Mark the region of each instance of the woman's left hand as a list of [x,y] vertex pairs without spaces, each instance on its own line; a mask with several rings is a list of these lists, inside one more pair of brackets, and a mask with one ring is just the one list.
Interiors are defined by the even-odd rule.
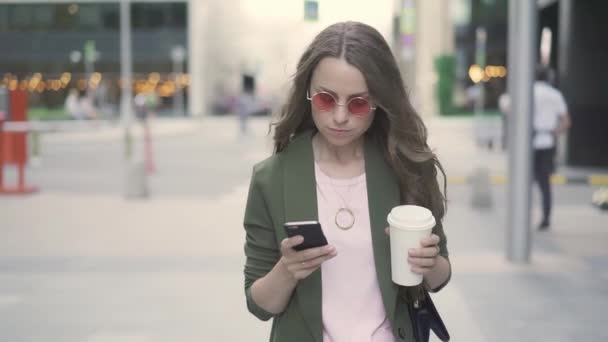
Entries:
[[440,240],[439,236],[433,234],[420,240],[421,248],[413,248],[408,251],[408,261],[412,267],[411,271],[417,274],[426,275],[436,265],[440,250],[439,244]]
[[[437,263],[437,260],[439,256],[440,249],[439,245],[440,239],[439,235],[432,234],[431,236],[423,238],[420,241],[421,248],[413,248],[408,251],[408,262],[411,266],[411,271],[417,274],[425,275],[432,270]],[[389,234],[390,229],[386,228],[386,233]]]

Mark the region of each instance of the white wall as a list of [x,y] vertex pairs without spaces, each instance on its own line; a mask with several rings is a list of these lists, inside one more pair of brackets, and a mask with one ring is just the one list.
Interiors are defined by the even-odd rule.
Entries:
[[319,0],[319,20],[315,22],[304,21],[304,0],[217,0],[209,3],[208,30],[207,35],[200,35],[206,39],[207,89],[212,95],[216,84],[223,83],[230,91],[238,91],[240,84],[240,74],[242,70],[257,71],[257,81],[259,95],[275,94],[283,97],[288,88],[290,77],[295,71],[298,58],[317,33],[331,24],[340,21],[351,20],[364,22],[378,29],[390,43],[395,0],[377,0],[373,2],[358,2],[347,0]]
[[416,44],[416,72],[414,92],[413,96],[419,113],[424,116],[439,114],[438,109],[435,89],[437,82],[437,75],[434,69],[434,59],[441,54],[452,53],[454,49],[454,39],[453,26],[450,8],[450,0],[420,0],[416,1],[417,11]]

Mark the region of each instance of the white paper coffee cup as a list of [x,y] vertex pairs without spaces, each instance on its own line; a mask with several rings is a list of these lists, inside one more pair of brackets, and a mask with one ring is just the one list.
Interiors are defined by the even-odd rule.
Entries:
[[403,286],[412,286],[419,285],[422,281],[422,275],[415,274],[411,270],[411,266],[408,262],[408,251],[412,248],[421,248],[420,240],[431,235],[431,232],[436,223],[431,211],[423,207],[412,205],[401,205],[393,208],[387,218],[390,228],[391,265],[393,282]]

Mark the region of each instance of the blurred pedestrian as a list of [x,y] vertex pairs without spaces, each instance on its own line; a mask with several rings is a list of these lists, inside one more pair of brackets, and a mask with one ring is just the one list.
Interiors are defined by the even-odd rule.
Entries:
[[134,106],[136,117],[142,121],[143,122],[147,119],[149,110],[148,109],[146,102],[146,94],[143,92],[139,92],[141,93],[136,94],[134,98]]
[[93,99],[93,94],[91,93],[83,93],[79,98],[79,103],[80,109],[82,112],[82,117],[86,119],[96,119],[97,117],[97,112]]
[[112,119],[113,117],[112,108],[109,100],[110,96],[111,80],[103,80],[99,85],[94,94],[95,96],[95,103],[97,103],[101,117],[105,119]]
[[[508,112],[510,105],[510,100],[508,95],[509,94],[505,92],[498,97],[498,106],[501,116],[501,149],[506,150],[508,146],[507,142],[507,138],[509,133],[508,128],[509,130],[508,123]],[[506,83],[503,83],[503,90],[506,86]]]
[[[555,159],[558,136],[566,132],[571,124],[566,103],[562,93],[550,84],[552,76],[551,69],[544,66],[538,66],[536,70],[536,80],[533,86],[533,98],[534,102],[533,113],[533,137],[532,141],[533,151],[534,178],[538,185],[541,194],[542,218],[538,226],[540,231],[549,229],[551,223],[552,201],[552,192],[550,178],[555,171]],[[499,100],[499,106],[501,110],[508,118],[511,108],[510,97],[506,94],[502,94]]]
[[[274,319],[270,341],[395,341],[399,337],[411,342],[413,337],[408,310],[409,294],[438,290],[448,282],[451,274],[445,235],[441,223],[445,210],[445,199],[437,179],[437,172],[443,170],[436,156],[428,146],[426,128],[410,102],[393,55],[387,43],[377,30],[363,23],[345,22],[331,25],[318,35],[300,58],[287,102],[274,123],[274,155],[254,167],[244,219],[246,238],[245,288],[248,309],[261,320]],[[409,251],[409,260],[402,260],[416,273],[423,275],[423,284],[413,287],[402,287],[392,282],[389,240],[385,231],[387,215],[392,208],[401,204],[415,204],[429,208],[438,222],[431,236],[421,239],[420,247]],[[304,242],[301,236],[287,238],[283,226],[286,220],[319,220],[330,245],[298,251],[294,247]]]
[[147,109],[148,113],[147,117],[154,117],[156,116],[156,112],[159,106],[159,97],[156,91],[155,90],[151,90],[146,93],[145,100],[145,105]]
[[144,160],[146,170],[149,174],[154,173],[156,169],[155,166],[153,149],[152,138],[152,134],[150,126],[150,121],[155,115],[155,111],[158,105],[158,98],[155,91],[151,90],[151,91],[138,93],[134,98],[134,103],[135,113],[142,127],[143,134],[142,137],[143,138]]
[[239,122],[240,135],[243,137],[248,134],[248,118],[255,110],[256,101],[255,100],[255,80],[253,76],[249,75],[243,75],[242,84],[242,91],[240,95],[237,99],[237,114]]
[[534,84],[534,104],[533,131],[534,133],[532,142],[534,150],[534,176],[541,192],[542,208],[542,219],[539,225],[539,230],[547,230],[550,226],[550,222],[552,206],[552,193],[550,181],[550,176],[555,172],[555,167],[554,163],[558,136],[566,132],[569,128],[571,124],[565,99],[560,91],[552,86],[549,82],[551,75],[550,69],[543,67],[539,67],[536,72],[537,80]]
[[71,88],[68,92],[64,104],[65,110],[69,117],[73,119],[84,119],[84,114],[80,105],[79,92],[76,88]]

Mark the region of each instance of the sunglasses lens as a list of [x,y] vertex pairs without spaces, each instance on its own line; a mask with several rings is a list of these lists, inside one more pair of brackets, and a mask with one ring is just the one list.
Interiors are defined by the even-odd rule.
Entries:
[[334,98],[330,95],[326,93],[316,93],[312,98],[312,102],[315,107],[320,110],[324,111],[328,111],[332,110],[335,106],[335,102]]
[[351,114],[354,115],[360,116],[367,115],[371,112],[371,107],[369,101],[363,98],[353,98],[348,104],[348,109]]

